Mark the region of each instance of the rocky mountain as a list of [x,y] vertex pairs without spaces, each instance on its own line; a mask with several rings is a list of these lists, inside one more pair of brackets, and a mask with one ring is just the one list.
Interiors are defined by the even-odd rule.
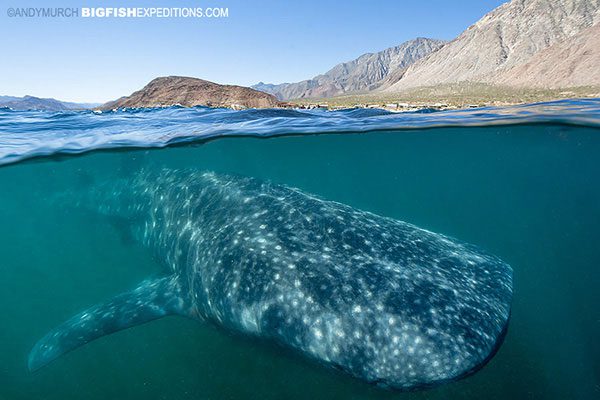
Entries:
[[596,85],[600,86],[600,23],[597,24],[566,40],[558,43],[537,53],[525,64],[511,68],[491,78],[494,83],[509,86],[551,88],[549,89]]
[[313,98],[330,97],[352,92],[364,92],[373,90],[379,87],[390,76],[402,77],[401,72],[411,64],[437,50],[444,45],[444,41],[425,38],[418,38],[403,43],[397,46],[375,53],[367,53],[351,61],[339,64],[324,74],[316,76],[311,79],[295,83],[271,84],[260,83],[251,87],[272,94],[281,99]]
[[251,86],[251,88],[256,90],[275,95],[277,96],[277,92],[279,87],[283,87],[285,85],[290,85],[290,83],[276,84],[265,83],[261,81],[261,82]]
[[454,40],[437,51],[409,66],[401,79],[384,90],[388,92],[397,92],[416,87],[469,81],[493,83],[500,72],[528,63],[538,52],[571,38],[600,21],[600,0],[513,0],[500,6],[483,17]]
[[131,107],[156,107],[169,106],[177,104],[188,107],[192,106],[227,107],[254,108],[268,108],[282,105],[273,95],[245,87],[230,85],[223,85],[196,78],[175,76],[155,78],[143,88],[128,96],[104,104],[99,108],[105,110],[109,109]]
[[97,104],[77,103],[65,102],[50,98],[40,98],[32,96],[17,97],[11,96],[0,96],[0,107],[8,107],[14,110],[22,111],[25,110],[63,111],[89,109],[99,105]]

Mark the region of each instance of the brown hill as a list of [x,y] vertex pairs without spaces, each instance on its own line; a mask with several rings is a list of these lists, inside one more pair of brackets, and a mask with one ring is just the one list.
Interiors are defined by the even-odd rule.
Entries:
[[271,108],[283,105],[272,95],[249,88],[240,86],[219,84],[196,78],[173,76],[160,77],[153,80],[140,90],[128,96],[106,103],[99,108],[103,110],[108,110],[116,108],[159,107],[178,105],[189,107],[196,106],[247,108]]

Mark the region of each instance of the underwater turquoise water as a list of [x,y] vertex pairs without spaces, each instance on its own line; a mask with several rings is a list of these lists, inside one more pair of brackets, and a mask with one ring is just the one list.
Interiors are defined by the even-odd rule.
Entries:
[[[598,101],[538,105],[531,108],[473,110],[466,112],[395,115],[371,110],[286,114],[276,111],[219,111],[203,109],[173,109],[95,114],[0,111],[0,163],[6,164],[0,168],[0,305],[0,399],[95,399],[118,398],[205,399],[437,399],[526,398],[537,399],[596,398],[600,397],[600,138]],[[274,346],[241,338],[185,318],[170,317],[104,337],[72,352],[33,374],[26,369],[29,350],[46,332],[79,311],[137,285],[139,281],[161,272],[161,266],[148,250],[128,238],[107,218],[78,208],[63,195],[138,172],[166,167],[195,169],[240,174],[284,184],[362,209],[408,222],[474,244],[502,258],[514,268],[514,298],[508,334],[497,355],[482,370],[465,379],[420,392],[402,393],[379,390]],[[70,157],[60,155],[100,149],[113,148]],[[192,143],[150,150],[180,141]],[[347,132],[342,134],[303,135],[302,133]]]

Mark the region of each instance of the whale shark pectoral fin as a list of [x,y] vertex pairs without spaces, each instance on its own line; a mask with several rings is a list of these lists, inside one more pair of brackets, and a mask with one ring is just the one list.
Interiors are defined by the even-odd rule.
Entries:
[[183,299],[180,292],[179,284],[174,276],[170,276],[158,279],[146,281],[132,291],[121,294],[104,303],[92,307],[73,317],[47,334],[34,346],[29,355],[28,366],[31,371],[37,370],[66,353],[100,337],[172,314],[183,314]]

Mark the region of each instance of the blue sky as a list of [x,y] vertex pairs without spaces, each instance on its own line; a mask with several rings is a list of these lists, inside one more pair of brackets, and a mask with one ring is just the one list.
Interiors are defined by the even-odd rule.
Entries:
[[[2,40],[0,68],[0,95],[52,97],[69,101],[103,102],[128,94],[142,87],[154,77],[168,75],[193,76],[221,83],[249,85],[262,81],[278,83],[302,80],[326,71],[339,62],[347,61],[364,53],[382,50],[418,36],[451,40],[489,11],[501,4],[503,0],[423,0],[419,1],[385,0],[374,1],[312,0],[295,1],[279,0],[206,0],[154,1],[114,0],[109,2],[61,0],[0,0],[0,36]],[[228,7],[229,18],[214,19],[174,18],[170,19],[150,18],[123,19],[119,18],[8,18],[7,13],[10,7]]]

